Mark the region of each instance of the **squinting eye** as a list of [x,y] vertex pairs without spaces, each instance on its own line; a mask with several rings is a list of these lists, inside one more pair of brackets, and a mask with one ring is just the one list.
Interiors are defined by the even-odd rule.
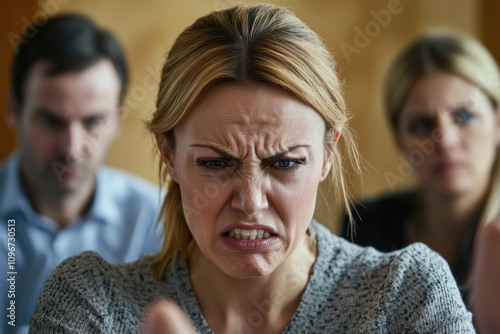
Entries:
[[274,165],[274,166],[282,168],[288,168],[293,166],[296,162],[288,160],[278,160]]
[[302,160],[294,160],[284,159],[280,159],[273,163],[272,166],[280,169],[287,170],[291,170],[297,168],[305,162]]
[[434,125],[432,120],[423,117],[415,120],[410,123],[408,128],[409,128],[410,133],[414,134],[415,135],[421,135],[429,133],[432,129]]
[[198,166],[203,169],[210,170],[216,170],[225,168],[229,166],[225,161],[216,159],[201,159],[196,161],[197,166]]
[[207,166],[214,167],[220,167],[224,165],[224,163],[222,161],[218,160],[210,160],[206,161],[205,165]]
[[455,122],[458,124],[464,125],[470,122],[474,119],[475,116],[474,113],[466,109],[463,108],[458,110],[453,114]]

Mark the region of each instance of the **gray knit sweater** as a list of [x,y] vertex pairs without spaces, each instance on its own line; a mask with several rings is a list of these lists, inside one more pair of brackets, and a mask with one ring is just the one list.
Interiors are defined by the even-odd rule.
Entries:
[[[329,230],[317,223],[313,223],[317,233],[318,243],[318,256],[311,276],[299,306],[285,331],[291,333],[475,333],[470,314],[465,308],[454,280],[445,261],[422,244],[415,244],[400,251],[383,254],[371,248],[362,248],[333,235]],[[200,310],[189,279],[188,266],[181,261],[175,271],[166,271],[160,283],[155,281],[151,267],[152,257],[144,257],[134,263],[115,265],[108,264],[97,253],[87,252],[62,262],[46,285],[31,323],[29,333],[137,333],[146,307],[152,302],[162,297],[172,298],[185,310],[200,333],[212,333]],[[246,328],[242,328],[242,333],[260,333],[255,314],[248,318]]]

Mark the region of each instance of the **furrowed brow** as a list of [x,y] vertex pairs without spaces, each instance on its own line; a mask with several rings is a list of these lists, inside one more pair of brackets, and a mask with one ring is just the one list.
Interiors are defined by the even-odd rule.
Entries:
[[300,145],[295,145],[291,147],[286,151],[278,153],[272,156],[262,159],[262,163],[265,164],[273,161],[278,160],[284,157],[285,157],[285,155],[299,148],[306,147],[306,148],[310,148],[310,145],[302,144],[298,144]]
[[197,144],[192,144],[191,147],[197,147],[208,148],[212,150],[218,154],[222,157],[229,160],[233,160],[238,161],[238,158],[235,157],[226,152],[225,151],[215,147],[209,145]]

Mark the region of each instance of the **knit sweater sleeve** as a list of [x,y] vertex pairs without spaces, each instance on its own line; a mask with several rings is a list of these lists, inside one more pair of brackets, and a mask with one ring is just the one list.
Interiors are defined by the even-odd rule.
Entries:
[[445,260],[422,244],[415,244],[404,249],[393,262],[385,286],[387,300],[386,309],[388,317],[395,320],[389,322],[391,328],[389,333],[475,333],[472,323],[472,315],[466,309],[448,265]]
[[85,252],[78,256],[67,259],[59,265],[47,282],[40,298],[34,315],[31,321],[29,333],[34,334],[65,333],[121,333],[130,332],[130,328],[137,328],[138,324],[134,321],[132,305],[115,293],[116,285],[121,283],[113,277],[112,266],[100,257],[96,252]]

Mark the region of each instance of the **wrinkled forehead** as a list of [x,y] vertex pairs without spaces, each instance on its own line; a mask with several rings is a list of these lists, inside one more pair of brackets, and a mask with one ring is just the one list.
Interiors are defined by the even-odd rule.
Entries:
[[416,81],[410,89],[406,98],[401,108],[401,115],[413,111],[424,112],[422,111],[432,112],[453,110],[459,107],[483,108],[491,106],[491,101],[487,95],[480,87],[461,77],[450,72],[436,71]]
[[322,142],[325,131],[325,125],[323,120],[315,110],[291,94],[268,86],[249,84],[224,84],[212,88],[199,100],[181,123],[175,128],[176,140],[182,140],[186,145],[203,144],[229,148],[234,151],[245,148],[251,150],[259,148],[266,151],[281,150],[289,146],[306,143],[312,145]]

